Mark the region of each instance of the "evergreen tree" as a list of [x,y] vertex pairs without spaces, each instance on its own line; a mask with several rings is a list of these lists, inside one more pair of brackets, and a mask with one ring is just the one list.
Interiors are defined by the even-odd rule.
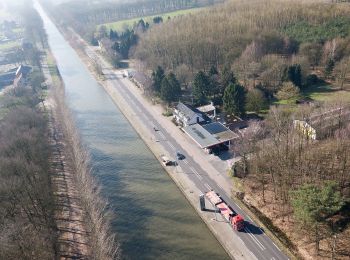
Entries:
[[216,67],[214,65],[212,66],[211,67],[209,71],[209,76],[218,75],[218,71]]
[[328,59],[325,65],[324,74],[326,78],[329,78],[332,74],[335,64],[334,60],[330,58],[331,59]]
[[288,80],[290,81],[296,86],[300,88],[301,88],[302,84],[302,77],[301,68],[300,64],[294,64],[288,68]]
[[291,192],[292,198],[291,202],[294,210],[294,214],[296,218],[302,222],[303,224],[313,228],[315,232],[316,250],[318,253],[319,247],[319,243],[320,239],[319,234],[319,229],[320,223],[325,221],[326,218],[338,211],[342,207],[344,203],[340,194],[336,189],[337,185],[333,182],[327,182],[324,187],[320,188],[314,185],[305,185],[301,186],[298,190]]
[[236,83],[231,83],[225,90],[223,98],[224,110],[229,114],[233,114],[237,116],[241,116],[245,114],[245,109],[246,93],[244,87]]
[[172,88],[172,92],[174,96],[174,101],[180,97],[181,91],[181,86],[174,73],[171,72],[167,77],[168,81]]
[[168,76],[164,77],[161,83],[161,90],[160,95],[162,99],[168,103],[178,100],[179,97],[181,93],[181,88],[179,83],[177,79],[176,78],[174,73],[170,73]]
[[163,68],[160,66],[158,66],[155,71],[152,72],[152,81],[153,79],[152,87],[155,92],[160,93],[161,89],[162,80],[163,80],[165,76]]
[[210,81],[208,77],[203,71],[199,71],[196,75],[194,79],[193,88],[193,94],[196,100],[200,103],[204,103],[207,99],[207,98],[210,93]]
[[225,66],[222,71],[221,75],[221,79],[220,94],[222,94],[223,95],[225,90],[231,83],[235,84],[237,80],[236,79],[233,72],[230,70],[229,66]]

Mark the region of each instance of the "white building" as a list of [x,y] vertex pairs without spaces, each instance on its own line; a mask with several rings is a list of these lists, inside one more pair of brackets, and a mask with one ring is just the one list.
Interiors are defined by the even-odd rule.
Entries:
[[179,103],[174,110],[174,117],[177,123],[180,124],[185,127],[191,125],[205,122],[205,120],[201,112],[194,109],[180,102]]

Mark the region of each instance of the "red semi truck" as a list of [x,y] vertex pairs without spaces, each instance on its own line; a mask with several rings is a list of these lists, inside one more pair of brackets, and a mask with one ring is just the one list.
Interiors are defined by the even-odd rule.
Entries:
[[210,202],[217,208],[218,208],[221,214],[228,222],[232,226],[234,230],[238,230],[239,231],[243,229],[244,229],[244,220],[242,216],[238,214],[228,205],[226,203],[217,193],[213,191],[208,191],[205,195]]

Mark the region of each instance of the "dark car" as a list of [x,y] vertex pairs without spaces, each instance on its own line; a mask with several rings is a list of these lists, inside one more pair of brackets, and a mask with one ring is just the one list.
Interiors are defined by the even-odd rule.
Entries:
[[182,160],[185,159],[185,156],[179,152],[178,153],[177,151],[176,156],[178,160]]

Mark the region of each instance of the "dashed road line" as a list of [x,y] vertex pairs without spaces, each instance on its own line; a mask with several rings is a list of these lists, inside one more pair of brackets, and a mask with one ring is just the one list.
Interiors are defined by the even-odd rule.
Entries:
[[281,251],[279,247],[273,242],[272,242],[275,247],[280,251]]
[[266,249],[262,243],[255,237],[256,236],[252,234],[251,230],[247,227],[244,228],[244,229],[247,233],[253,240],[258,246],[261,250],[265,250]]
[[208,190],[212,190],[209,184],[205,183],[204,185]]

